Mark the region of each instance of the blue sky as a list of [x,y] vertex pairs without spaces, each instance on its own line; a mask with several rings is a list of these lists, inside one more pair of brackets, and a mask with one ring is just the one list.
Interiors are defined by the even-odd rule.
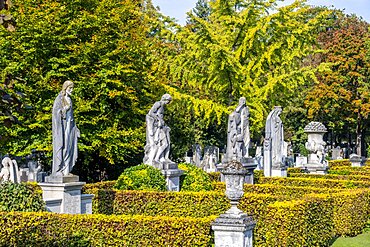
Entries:
[[[356,14],[358,16],[362,16],[366,21],[370,23],[370,0],[309,0],[308,4],[314,5],[318,5],[333,6],[337,9],[345,9],[345,12],[349,14],[352,13]],[[197,0],[152,0],[154,5],[160,7],[162,13],[166,15],[170,16],[176,19],[181,24],[185,24],[186,20],[186,13],[194,7]],[[289,3],[293,2],[293,0],[286,0],[285,2]]]

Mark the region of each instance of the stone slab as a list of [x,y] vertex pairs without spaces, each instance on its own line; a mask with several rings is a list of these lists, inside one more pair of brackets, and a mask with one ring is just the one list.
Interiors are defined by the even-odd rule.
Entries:
[[70,174],[70,175],[65,176],[57,175],[52,175],[45,177],[45,182],[48,183],[57,183],[64,184],[68,183],[79,182],[79,177],[75,175]]

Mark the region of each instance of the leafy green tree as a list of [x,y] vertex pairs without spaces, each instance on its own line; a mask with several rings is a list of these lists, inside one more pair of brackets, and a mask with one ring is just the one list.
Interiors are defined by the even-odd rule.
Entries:
[[13,16],[16,23],[15,31],[0,27],[0,77],[2,81],[9,80],[15,91],[22,92],[24,104],[30,106],[23,111],[15,114],[20,124],[10,126],[1,126],[1,152],[22,155],[28,154],[33,149],[44,151],[50,156],[52,152],[51,127],[51,113],[53,102],[65,80],[69,79],[75,82],[75,89],[73,95],[76,122],[81,132],[79,143],[79,159],[76,172],[87,179],[101,179],[106,173],[119,174],[125,164],[140,163],[145,136],[144,119],[146,110],[152,102],[153,94],[149,85],[155,80],[150,74],[153,62],[150,45],[155,43],[150,35],[152,28],[149,12],[153,11],[150,1],[112,0],[13,0],[13,6],[7,12]]
[[306,104],[309,108],[309,117],[327,123],[332,130],[337,133],[338,136],[347,137],[349,133],[355,133],[356,137],[356,152],[360,155],[364,155],[365,149],[363,145],[366,128],[369,124],[370,102],[370,61],[365,55],[370,51],[366,44],[370,37],[369,24],[363,20],[353,15],[349,16],[339,13],[338,17],[334,22],[332,28],[321,34],[319,40],[322,48],[328,51],[321,57],[322,61],[332,63],[332,70],[319,74],[319,83],[309,93],[306,100]]
[[303,64],[308,56],[319,52],[314,46],[318,32],[325,24],[330,11],[323,9],[313,14],[311,8],[305,5],[303,1],[298,1],[288,6],[278,8],[275,1],[221,0],[209,1],[210,11],[208,19],[200,18],[193,13],[189,13],[189,19],[198,28],[195,33],[191,25],[186,26],[176,33],[176,40],[180,51],[169,61],[173,64],[168,72],[171,77],[173,88],[185,98],[187,94],[210,102],[202,106],[208,117],[216,116],[216,111],[207,111],[211,107],[217,104],[219,117],[231,110],[227,107],[235,104],[240,96],[247,97],[247,103],[251,110],[252,132],[258,132],[263,128],[265,118],[274,105],[280,104],[284,106],[289,103],[288,99],[300,85],[316,80],[315,72],[326,67],[322,65],[315,67]]

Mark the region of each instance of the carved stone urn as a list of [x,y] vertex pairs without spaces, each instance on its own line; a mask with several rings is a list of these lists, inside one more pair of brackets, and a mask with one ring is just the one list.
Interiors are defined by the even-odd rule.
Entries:
[[248,171],[240,162],[236,161],[231,161],[226,163],[221,172],[224,176],[225,181],[226,185],[226,195],[229,200],[231,204],[231,208],[225,213],[228,214],[238,215],[243,213],[237,206],[240,200],[244,194],[243,186],[244,186],[245,177]]
[[325,149],[326,144],[323,139],[324,135],[327,131],[326,127],[322,123],[318,122],[311,122],[304,128],[304,132],[308,134],[308,140],[305,145],[306,148],[309,152],[307,163],[307,168],[309,172],[320,174],[326,174],[327,168],[327,162],[325,159],[326,154]]
[[225,164],[220,170],[220,171],[224,177],[226,185],[226,195],[229,200],[230,198],[231,207],[229,210],[219,216],[212,224],[212,228],[214,232],[215,247],[223,247],[227,246],[240,247],[253,247],[253,230],[256,224],[252,217],[241,211],[237,206],[244,193],[243,188],[245,177],[249,170],[243,166],[240,162],[233,160]]

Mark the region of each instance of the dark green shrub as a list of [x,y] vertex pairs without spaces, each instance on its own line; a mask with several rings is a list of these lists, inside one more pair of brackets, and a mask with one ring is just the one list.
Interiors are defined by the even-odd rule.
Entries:
[[181,191],[192,191],[196,192],[203,191],[209,191],[213,189],[212,184],[212,182],[209,176],[206,172],[192,164],[182,163],[184,164],[179,164],[179,169],[183,170],[185,171],[183,175],[181,176],[180,181],[180,187]]
[[143,190],[162,191],[167,191],[166,183],[165,179],[160,170],[145,164],[140,165],[131,167],[127,169],[121,174],[116,183],[114,187],[120,190]]
[[0,184],[0,211],[9,212],[15,211],[28,212],[36,212],[45,211],[45,204],[40,193],[31,189],[24,184],[17,184],[10,182],[7,182]]

